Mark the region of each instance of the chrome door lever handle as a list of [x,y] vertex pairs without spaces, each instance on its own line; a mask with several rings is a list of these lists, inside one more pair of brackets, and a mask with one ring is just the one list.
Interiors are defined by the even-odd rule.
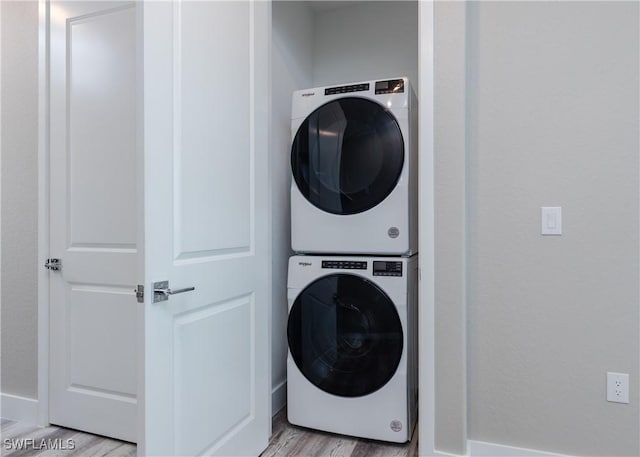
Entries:
[[164,294],[171,295],[182,293],[195,290],[195,287],[190,287],[173,290],[171,289],[155,289],[154,292],[159,292]]
[[195,287],[189,287],[172,290],[169,287],[168,281],[162,281],[156,282],[153,285],[154,296],[153,301],[155,303],[168,300],[169,296],[177,294],[191,291],[195,290]]

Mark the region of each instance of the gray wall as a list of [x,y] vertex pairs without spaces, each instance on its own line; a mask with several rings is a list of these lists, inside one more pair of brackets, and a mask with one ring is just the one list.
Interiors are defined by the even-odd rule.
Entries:
[[[467,37],[468,147],[468,385],[470,438],[573,455],[639,455],[639,265],[639,17],[639,2],[477,2],[469,6]],[[631,375],[631,404],[625,405],[605,401],[605,372],[623,371]],[[540,236],[540,206],[563,206],[563,235],[557,238]]]
[[466,7],[464,2],[437,2],[434,8],[435,39],[434,44],[434,158],[435,250],[435,355],[435,445],[436,449],[454,454],[466,454],[467,427],[466,342],[466,292],[467,270],[466,235],[467,180],[465,172],[466,162],[466,48],[465,43]]
[[274,410],[282,406],[284,389],[280,387],[286,380],[286,364],[287,350],[286,329],[288,312],[287,297],[287,277],[288,259],[290,252],[290,170],[289,165],[290,143],[291,96],[293,91],[312,86],[312,64],[313,16],[308,6],[300,2],[286,2],[274,1],[272,8],[272,120],[271,137],[272,205],[273,210],[272,219],[273,236],[272,249],[273,286],[272,297],[272,376],[273,389],[278,389],[274,398]]
[[418,41],[417,37],[418,17],[416,1],[373,1],[317,12],[315,22],[313,79],[316,86],[397,76],[407,76],[414,85],[417,81],[418,69]]
[[37,159],[38,76],[37,67],[38,35],[38,2],[13,2],[1,1],[0,6],[1,10],[1,85],[2,134],[1,145],[1,267],[1,377],[0,392],[32,398],[37,397]]

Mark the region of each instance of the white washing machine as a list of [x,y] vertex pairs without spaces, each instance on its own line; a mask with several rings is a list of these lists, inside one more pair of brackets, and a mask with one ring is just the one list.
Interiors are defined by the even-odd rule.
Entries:
[[294,91],[292,103],[292,143],[291,154],[292,184],[291,189],[292,249],[299,253],[367,254],[382,255],[411,255],[417,251],[417,100],[407,78],[394,78]]
[[289,316],[287,329],[289,348],[287,363],[287,410],[289,422],[296,425],[347,435],[394,442],[405,442],[411,439],[417,415],[417,257],[372,257],[294,256],[289,260],[288,290]]

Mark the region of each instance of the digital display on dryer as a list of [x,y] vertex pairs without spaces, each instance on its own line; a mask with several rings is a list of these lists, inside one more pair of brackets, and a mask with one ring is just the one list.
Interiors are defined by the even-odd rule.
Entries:
[[404,93],[404,79],[397,79],[395,80],[377,81],[375,84],[375,94]]

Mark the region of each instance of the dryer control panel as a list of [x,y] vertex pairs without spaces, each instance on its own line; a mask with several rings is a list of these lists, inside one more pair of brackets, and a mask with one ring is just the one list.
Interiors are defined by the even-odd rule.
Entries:
[[325,89],[325,95],[331,95],[348,93],[355,92],[364,91],[368,91],[370,86],[369,83],[361,83],[363,84],[348,85],[344,86],[340,86],[328,88]]
[[373,276],[395,276],[402,277],[402,262],[392,261],[373,261]]
[[339,260],[341,261],[322,261],[322,268],[327,269],[352,269],[367,270],[367,261],[345,261]]

